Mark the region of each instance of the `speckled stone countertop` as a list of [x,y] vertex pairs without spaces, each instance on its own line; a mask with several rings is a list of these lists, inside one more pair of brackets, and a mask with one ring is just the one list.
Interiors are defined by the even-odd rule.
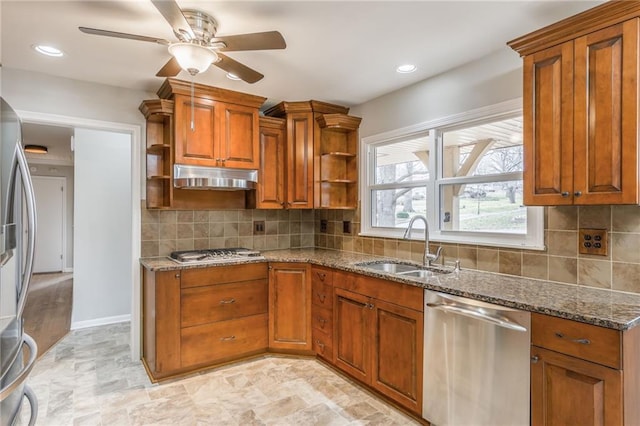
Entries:
[[[371,262],[396,259],[323,249],[292,249],[261,252],[267,261],[282,262],[305,262],[394,281],[454,295],[467,297],[504,306],[545,314],[618,330],[625,330],[640,324],[640,295],[636,294],[558,283],[463,269],[458,273],[437,275],[427,278],[414,278],[368,269],[357,264],[364,262]],[[180,265],[167,258],[141,258],[141,265],[152,271],[161,271],[260,262],[265,260],[232,262],[212,265]]]

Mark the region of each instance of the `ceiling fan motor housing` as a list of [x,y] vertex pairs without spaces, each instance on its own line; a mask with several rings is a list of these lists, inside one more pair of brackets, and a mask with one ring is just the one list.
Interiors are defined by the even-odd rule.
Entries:
[[213,39],[217,31],[217,23],[212,16],[201,11],[190,9],[183,9],[182,12],[185,18],[189,24],[196,37],[196,40],[191,40],[183,34],[175,33],[180,40],[186,42],[196,42],[201,45],[206,46],[210,45],[212,37]]

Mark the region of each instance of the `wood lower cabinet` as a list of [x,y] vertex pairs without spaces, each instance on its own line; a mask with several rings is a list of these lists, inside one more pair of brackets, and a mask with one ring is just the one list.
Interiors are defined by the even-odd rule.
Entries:
[[311,269],[312,293],[312,331],[313,349],[316,354],[326,360],[333,362],[333,270],[321,267],[313,266]]
[[638,39],[640,10],[639,2],[608,2],[600,6],[510,42],[509,45],[524,57],[523,77],[524,163],[524,203],[530,205],[548,205],[637,204],[640,200],[638,188],[638,104],[640,43]]
[[531,319],[532,332],[531,361],[531,422],[532,426],[547,425],[579,425],[583,426],[598,425],[640,425],[640,409],[637,402],[640,394],[640,373],[637,363],[640,352],[640,332],[637,327],[624,331],[620,331],[534,313]]
[[155,272],[143,269],[143,359],[151,377],[156,380],[181,374],[218,363],[266,351],[268,344],[268,282],[267,266],[264,262],[239,266],[223,266],[207,268]]
[[281,263],[270,263],[269,268],[269,348],[274,349],[307,352],[312,351],[311,308],[311,291],[310,268],[309,264]]
[[422,306],[423,292],[420,288],[354,274],[335,272],[334,279],[334,365],[373,388],[416,414],[420,414],[422,405],[422,392],[423,311]]

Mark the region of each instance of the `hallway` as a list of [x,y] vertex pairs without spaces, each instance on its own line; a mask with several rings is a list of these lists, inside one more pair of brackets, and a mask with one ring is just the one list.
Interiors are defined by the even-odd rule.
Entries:
[[73,273],[44,273],[33,275],[23,316],[25,331],[34,338],[38,346],[38,358],[42,357],[49,349],[69,332],[71,320]]

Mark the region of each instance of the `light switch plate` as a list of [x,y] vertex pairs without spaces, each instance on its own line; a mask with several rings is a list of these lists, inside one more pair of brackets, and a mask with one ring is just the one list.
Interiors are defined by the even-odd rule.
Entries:
[[608,243],[607,245],[608,238],[606,229],[595,229],[579,228],[579,239],[578,243],[579,247],[579,254],[585,254],[607,256],[608,252]]

